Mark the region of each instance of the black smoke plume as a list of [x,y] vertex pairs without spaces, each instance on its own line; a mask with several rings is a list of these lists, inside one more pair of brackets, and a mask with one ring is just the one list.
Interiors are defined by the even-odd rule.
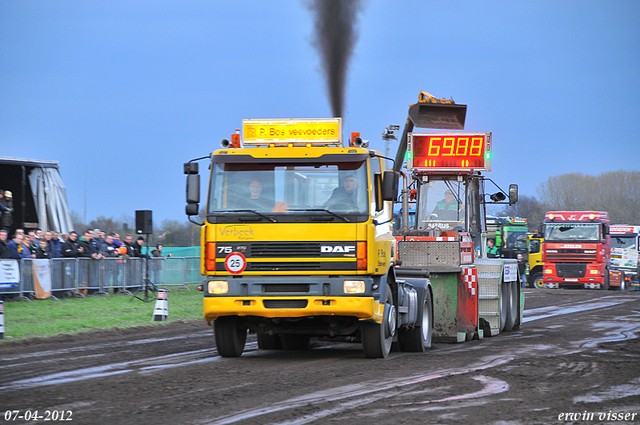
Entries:
[[350,58],[357,40],[356,26],[357,20],[357,14],[361,8],[360,0],[310,0],[309,6],[315,14],[315,39],[313,43],[321,55],[322,66],[327,80],[328,90],[333,116],[342,118],[346,86],[346,76]]

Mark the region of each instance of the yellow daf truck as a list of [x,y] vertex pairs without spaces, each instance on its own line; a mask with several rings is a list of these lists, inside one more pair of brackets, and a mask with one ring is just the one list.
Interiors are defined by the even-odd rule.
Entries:
[[218,354],[228,357],[241,356],[248,332],[257,334],[259,348],[294,350],[307,348],[312,337],[362,342],[366,358],[384,358],[389,354],[393,341],[404,351],[423,351],[431,345],[433,305],[429,280],[424,277],[397,278],[394,269],[397,245],[392,233],[392,203],[397,195],[398,173],[387,169],[381,153],[367,148],[357,133],[343,147],[341,118],[325,119],[292,119],[244,120],[242,132],[222,141],[222,147],[206,157],[190,161],[183,166],[187,178],[187,215],[193,217],[199,213],[200,184],[197,161],[207,159],[210,170],[204,222],[202,226],[201,268],[204,276],[204,318],[213,325]]

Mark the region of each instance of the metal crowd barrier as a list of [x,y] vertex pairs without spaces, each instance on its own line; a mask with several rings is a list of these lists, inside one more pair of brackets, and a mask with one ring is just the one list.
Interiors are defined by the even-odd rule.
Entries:
[[[51,280],[52,292],[54,296],[62,296],[70,292],[76,293],[89,294],[124,291],[132,292],[143,287],[148,266],[148,279],[159,288],[168,289],[173,286],[189,289],[187,285],[201,283],[203,278],[200,272],[200,257],[189,257],[175,258],[168,258],[152,258],[148,260],[141,258],[106,258],[102,259],[80,258],[62,258],[50,259]],[[20,271],[20,281],[16,287],[7,289],[0,289],[0,296],[26,296],[34,292],[33,259],[21,259],[19,263]]]

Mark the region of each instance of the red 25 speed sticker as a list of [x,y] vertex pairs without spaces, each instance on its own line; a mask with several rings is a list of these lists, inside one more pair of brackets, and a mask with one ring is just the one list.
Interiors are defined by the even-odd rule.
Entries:
[[242,273],[245,269],[247,264],[246,259],[242,253],[236,252],[228,254],[225,260],[225,267],[227,271],[233,274],[237,274]]

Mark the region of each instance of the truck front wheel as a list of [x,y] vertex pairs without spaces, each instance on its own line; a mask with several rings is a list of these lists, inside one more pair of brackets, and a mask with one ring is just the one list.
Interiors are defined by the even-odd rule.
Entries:
[[519,313],[518,309],[519,293],[519,283],[517,282],[506,283],[509,287],[508,304],[507,318],[505,325],[504,331],[509,331],[513,330],[517,320]]
[[541,272],[537,272],[539,273],[534,274],[531,279],[531,284],[533,288],[540,289],[544,288],[544,284],[543,275]]
[[246,342],[247,330],[246,326],[241,325],[237,317],[232,316],[218,317],[214,322],[214,331],[216,344],[219,354],[223,357],[238,357],[242,354]]
[[407,352],[423,352],[431,347],[432,333],[432,301],[430,293],[427,288],[422,311],[422,320],[418,325],[411,329],[400,330],[399,336],[402,340],[402,348]]
[[367,358],[386,358],[390,352],[394,335],[395,335],[397,321],[396,316],[396,310],[394,305],[390,286],[387,284],[386,293],[386,297],[384,307],[383,319],[381,324],[375,323],[362,323],[362,340],[364,352]]

